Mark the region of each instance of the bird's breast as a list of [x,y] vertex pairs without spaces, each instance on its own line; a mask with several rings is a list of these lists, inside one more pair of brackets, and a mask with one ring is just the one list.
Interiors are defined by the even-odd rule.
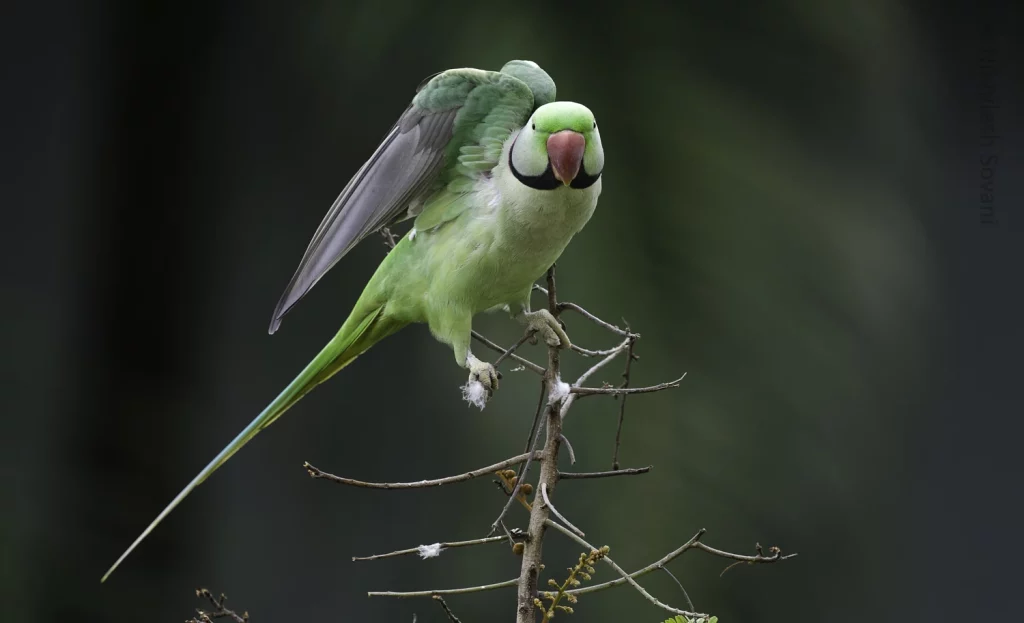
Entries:
[[552,190],[538,190],[519,184],[506,184],[499,186],[502,201],[497,216],[500,223],[500,232],[506,243],[524,253],[540,256],[545,261],[553,262],[575,234],[583,228],[593,214],[600,191],[600,180],[589,188],[583,189],[563,187]]

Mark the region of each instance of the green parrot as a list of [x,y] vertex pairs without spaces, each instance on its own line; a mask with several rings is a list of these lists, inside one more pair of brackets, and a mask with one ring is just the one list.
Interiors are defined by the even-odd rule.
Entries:
[[337,261],[365,237],[395,223],[414,218],[413,227],[384,258],[336,335],[291,383],[175,497],[102,577],[102,582],[183,499],[259,432],[271,424],[308,392],[338,372],[379,341],[411,323],[426,323],[436,339],[452,347],[456,363],[470,373],[463,396],[482,409],[499,383],[495,367],[473,355],[470,349],[472,317],[487,310],[504,309],[550,346],[569,347],[569,339],[556,319],[546,310],[530,311],[530,289],[589,220],[600,196],[604,155],[595,117],[589,109],[577,103],[555,101],[556,85],[535,62],[514,60],[497,72],[467,68],[447,70],[425,81],[379,147],[343,189],[318,228],[274,312],[269,333],[275,333],[283,317]]

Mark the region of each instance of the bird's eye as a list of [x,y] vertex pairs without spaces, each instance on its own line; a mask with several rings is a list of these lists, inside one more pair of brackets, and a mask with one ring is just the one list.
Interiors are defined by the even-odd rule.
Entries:
[[596,125],[596,121],[593,122],[593,128],[591,129],[596,129],[597,123]]
[[534,123],[531,124],[531,129],[534,130],[536,130],[536,124]]

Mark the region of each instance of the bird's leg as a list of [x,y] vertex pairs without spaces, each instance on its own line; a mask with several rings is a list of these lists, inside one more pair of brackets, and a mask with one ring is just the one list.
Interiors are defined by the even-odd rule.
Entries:
[[[561,348],[569,348],[571,343],[565,331],[559,321],[546,309],[540,309],[536,311],[530,311],[528,302],[509,307],[513,312],[513,317],[526,327],[527,331],[532,332],[549,346]],[[537,343],[535,338],[532,343]]]
[[463,397],[469,402],[483,409],[489,399],[498,388],[498,372],[491,363],[476,358],[470,350],[469,345],[471,333],[470,323],[466,322],[465,330],[452,335],[452,343],[454,355],[459,365],[469,370],[469,376],[466,384],[463,388]]

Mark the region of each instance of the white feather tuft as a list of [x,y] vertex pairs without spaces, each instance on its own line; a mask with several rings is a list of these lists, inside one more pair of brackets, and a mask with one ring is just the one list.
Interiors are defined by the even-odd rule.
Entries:
[[417,549],[419,556],[423,559],[431,558],[439,556],[439,555],[442,550],[440,543],[436,543],[428,545],[419,545]]
[[472,380],[462,387],[463,399],[472,405],[477,406],[481,411],[486,407],[486,390],[482,383],[476,380]]
[[569,396],[571,388],[569,384],[564,382],[560,378],[556,378],[551,388],[548,399],[549,405],[562,400],[563,400]]

